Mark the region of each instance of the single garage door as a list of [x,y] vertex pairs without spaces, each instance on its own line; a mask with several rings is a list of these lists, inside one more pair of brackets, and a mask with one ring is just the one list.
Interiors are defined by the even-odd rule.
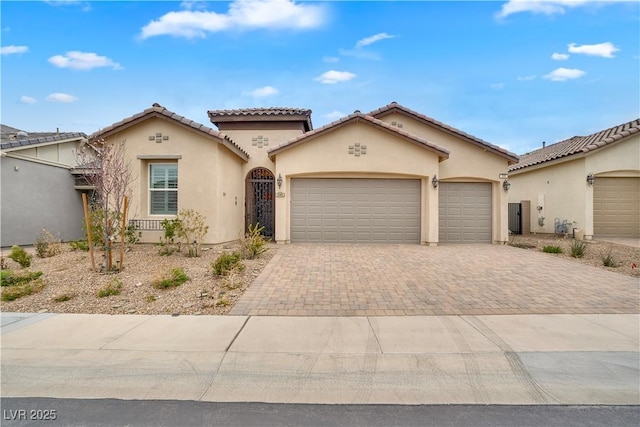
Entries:
[[420,243],[420,180],[371,179],[291,179],[291,242],[345,242],[368,243]]
[[438,188],[439,196],[439,242],[444,243],[492,243],[492,224],[491,183],[440,183]]
[[594,185],[594,235],[599,236],[632,237],[640,237],[640,178],[596,178]]

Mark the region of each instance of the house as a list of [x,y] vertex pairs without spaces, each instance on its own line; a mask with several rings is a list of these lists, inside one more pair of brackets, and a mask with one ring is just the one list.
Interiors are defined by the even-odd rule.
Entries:
[[640,237],[640,118],[585,136],[576,136],[522,155],[519,162],[509,168],[510,191],[509,198],[512,203],[524,202],[523,217],[523,228],[529,227],[532,232],[574,234],[574,229],[587,240],[596,237]]
[[130,218],[142,233],[142,241],[157,242],[162,233],[161,220],[172,217],[182,208],[194,209],[207,218],[209,230],[205,243],[221,243],[241,238],[250,223],[265,226],[264,234],[280,243],[303,242],[409,243],[434,245],[440,243],[503,243],[508,240],[507,197],[501,178],[518,159],[515,154],[393,102],[367,114],[359,111],[320,128],[313,129],[310,110],[293,108],[257,108],[208,111],[208,117],[217,130],[192,121],[157,104],[141,112],[105,128],[90,137],[125,142],[128,157],[138,178],[134,184]]
[[2,124],[0,143],[1,165],[1,212],[0,245],[3,247],[15,245],[30,245],[34,243],[44,227],[56,237],[66,241],[83,238],[83,213],[81,193],[74,188],[74,178],[70,172],[76,162],[76,151],[79,145],[86,141],[86,134],[53,132],[49,133],[29,133]]

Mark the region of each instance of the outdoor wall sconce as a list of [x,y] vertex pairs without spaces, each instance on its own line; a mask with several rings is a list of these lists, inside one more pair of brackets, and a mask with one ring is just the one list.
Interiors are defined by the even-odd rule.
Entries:
[[505,180],[502,185],[505,192],[508,192],[510,188],[511,184],[507,181],[509,180]]
[[432,186],[435,188],[437,188],[439,184],[439,181],[436,175],[434,175],[431,182],[432,182]]
[[277,180],[276,180],[279,190],[281,187],[283,182],[283,178],[282,178],[281,174],[279,174]]
[[589,173],[586,178],[587,183],[591,186],[593,186],[594,182],[595,182],[595,178],[593,174],[594,173]]

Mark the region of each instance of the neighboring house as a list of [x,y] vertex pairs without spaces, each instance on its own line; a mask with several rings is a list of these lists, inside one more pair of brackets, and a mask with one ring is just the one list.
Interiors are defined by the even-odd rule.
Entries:
[[0,243],[2,247],[33,244],[44,227],[56,237],[66,241],[83,238],[83,212],[81,194],[74,187],[74,178],[70,171],[76,163],[76,151],[79,145],[87,140],[85,133],[29,133],[3,125],[0,142],[1,164],[1,216]]
[[532,232],[573,234],[575,227],[588,239],[595,237],[640,237],[640,118],[587,136],[576,136],[520,156],[520,162],[510,167],[509,178],[511,185],[509,196],[510,202],[517,203],[524,201],[524,206],[531,206],[523,211],[523,228],[529,227]]
[[157,104],[152,107],[103,129],[89,137],[124,142],[135,177],[130,217],[142,233],[142,241],[157,243],[162,233],[161,220],[175,216],[180,209],[194,209],[206,217],[209,228],[205,243],[222,243],[243,237],[249,223],[265,226],[264,233],[279,243],[296,242],[420,243],[424,244],[477,242],[502,244],[508,240],[507,199],[500,177],[518,159],[516,155],[395,103],[366,114],[358,112],[315,130],[311,127],[311,110],[290,108],[260,108],[208,111],[210,120],[218,131],[178,115]]

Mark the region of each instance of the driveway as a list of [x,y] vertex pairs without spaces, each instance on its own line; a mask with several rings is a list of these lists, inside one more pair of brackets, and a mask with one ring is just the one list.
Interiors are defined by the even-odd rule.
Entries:
[[344,316],[417,315],[545,314],[571,314],[640,313],[639,279],[544,254],[502,245],[446,245],[435,247],[412,245],[291,244],[279,246],[273,258],[229,314],[238,315]]

